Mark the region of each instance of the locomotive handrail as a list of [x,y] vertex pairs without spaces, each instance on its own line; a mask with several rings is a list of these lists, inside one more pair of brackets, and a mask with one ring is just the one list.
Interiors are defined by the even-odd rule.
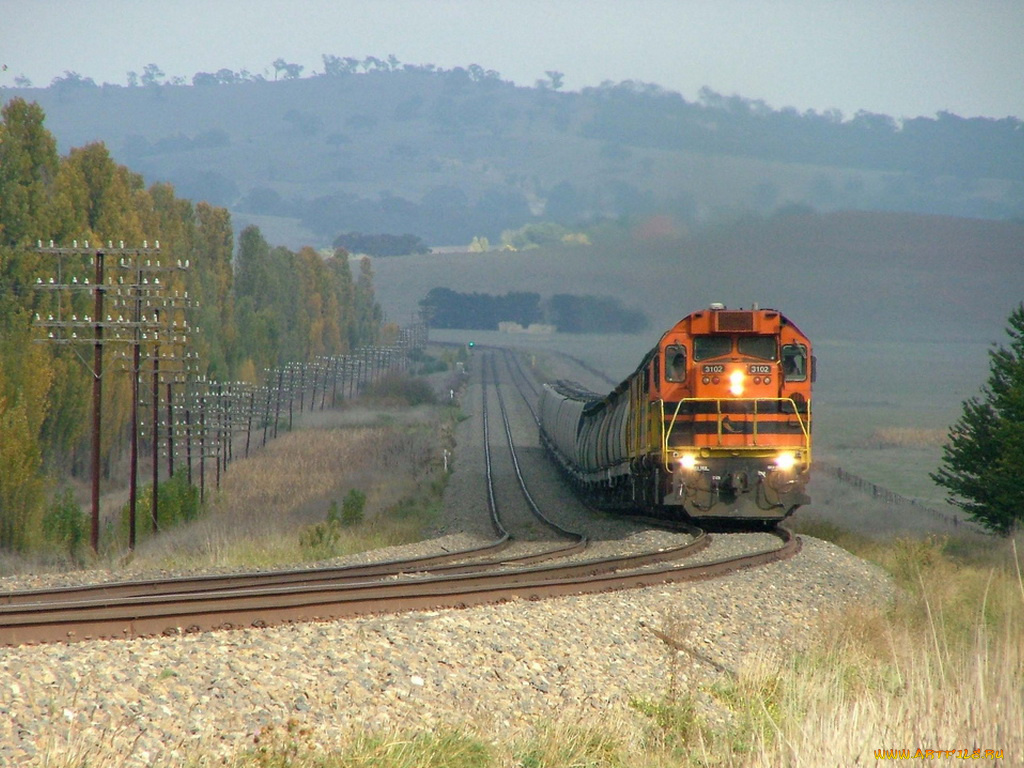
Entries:
[[[753,431],[754,447],[757,447],[758,428],[758,402],[790,403],[803,436],[804,450],[808,451],[808,461],[810,456],[810,429],[804,421],[794,400],[789,397],[759,397],[747,398],[739,397],[725,398],[703,397],[691,397],[681,399],[677,402],[667,431],[665,427],[665,402],[663,398],[658,399],[661,415],[660,423],[662,435],[661,444],[662,456],[667,470],[671,471],[669,459],[669,437],[676,423],[680,410],[684,403],[715,403],[716,411],[718,445],[722,445],[722,402],[750,402],[754,404],[753,417]],[[807,414],[810,417],[810,403],[806,402]],[[745,446],[730,446],[737,450],[742,450]]]

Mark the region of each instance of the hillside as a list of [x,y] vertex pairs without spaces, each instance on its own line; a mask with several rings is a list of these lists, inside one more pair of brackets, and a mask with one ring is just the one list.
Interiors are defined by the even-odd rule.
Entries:
[[411,66],[400,70],[342,74],[272,82],[256,80],[207,85],[97,86],[72,78],[44,88],[0,90],[2,102],[17,95],[40,103],[62,151],[93,141],[105,142],[116,160],[143,174],[148,181],[171,180],[180,195],[229,207],[238,229],[256,222],[273,243],[327,246],[340,231],[412,233],[435,245],[466,243],[478,234],[496,241],[502,230],[543,218],[573,226],[596,219],[668,214],[681,226],[711,221],[743,211],[765,214],[796,203],[818,210],[863,209],[993,218],[1024,217],[1024,133],[1018,120],[963,119],[953,115],[914,119],[899,126],[888,116],[859,113],[851,118],[770,110],[758,102],[704,92],[697,103],[655,87],[629,82],[567,94],[548,88],[519,88],[478,67],[437,72]]
[[436,285],[467,292],[533,291],[545,296],[560,293],[610,295],[647,313],[654,331],[714,299],[733,305],[759,304],[784,308],[809,334],[840,339],[970,342],[994,342],[1011,310],[1024,295],[1024,224],[905,214],[840,212],[749,218],[721,228],[708,228],[686,236],[649,237],[642,222],[629,237],[602,242],[591,247],[571,246],[515,252],[433,254],[373,259],[379,298],[386,312],[398,318],[409,311]]

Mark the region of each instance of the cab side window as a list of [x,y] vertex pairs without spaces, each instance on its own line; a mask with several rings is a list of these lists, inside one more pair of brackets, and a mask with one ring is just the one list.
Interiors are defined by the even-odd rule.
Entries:
[[784,380],[789,381],[801,382],[807,380],[808,366],[807,351],[806,346],[799,344],[787,344],[782,346],[782,365]]
[[665,348],[666,369],[665,376],[667,381],[672,382],[684,382],[686,375],[686,366],[687,358],[686,347],[679,345],[670,345]]

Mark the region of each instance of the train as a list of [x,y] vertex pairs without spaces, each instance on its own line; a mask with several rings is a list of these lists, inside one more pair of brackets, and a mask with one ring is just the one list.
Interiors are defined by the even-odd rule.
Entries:
[[716,302],[683,318],[665,332],[632,373],[606,395],[597,394],[571,381],[543,384],[538,415],[541,443],[590,505],[680,519],[776,523],[811,501],[806,492],[811,468],[812,385],[816,377],[816,361],[808,336],[776,309],[732,309]]

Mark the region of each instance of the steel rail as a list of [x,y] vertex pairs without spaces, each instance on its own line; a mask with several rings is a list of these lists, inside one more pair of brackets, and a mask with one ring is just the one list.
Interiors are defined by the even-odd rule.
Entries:
[[519,483],[520,489],[533,515],[547,527],[562,536],[575,540],[574,546],[576,550],[584,549],[588,544],[587,537],[577,532],[569,530],[559,525],[543,514],[530,493],[523,475],[516,451],[510,423],[501,389],[497,384],[496,367],[492,356],[490,362],[495,375],[495,383],[503,424],[516,477]]
[[212,594],[166,595],[149,598],[130,598],[118,602],[89,601],[43,606],[7,607],[0,625],[0,645],[185,633],[216,629],[266,626],[285,622],[336,619],[372,614],[465,607],[520,598],[531,600],[557,596],[587,594],[668,583],[706,579],[791,557],[800,550],[800,540],[782,527],[772,532],[783,541],[782,547],[697,564],[681,565],[671,562],[708,538],[665,552],[606,559],[623,564],[642,561],[657,566],[610,572],[592,562],[542,566],[495,573],[487,572],[404,581],[380,582],[339,587],[307,586],[239,590]]

